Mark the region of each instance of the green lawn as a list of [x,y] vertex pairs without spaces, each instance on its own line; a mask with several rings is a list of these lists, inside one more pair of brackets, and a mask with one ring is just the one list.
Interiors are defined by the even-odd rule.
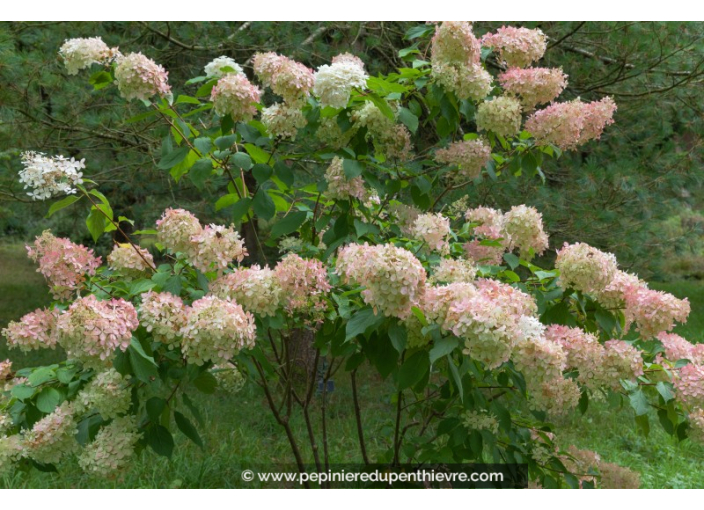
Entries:
[[[0,487],[147,487],[154,488],[173,487],[204,488],[248,486],[239,480],[240,469],[263,464],[291,464],[293,460],[285,434],[271,416],[262,393],[256,385],[249,382],[243,391],[233,396],[217,395],[206,397],[200,402],[206,424],[204,435],[206,446],[203,452],[180,435],[173,460],[169,461],[148,451],[142,453],[132,469],[119,480],[108,481],[89,479],[76,468],[65,469],[58,474],[33,472],[29,474],[20,473],[0,481]],[[704,448],[689,442],[678,443],[660,429],[655,418],[649,438],[637,433],[629,408],[619,412],[607,408],[606,403],[592,402],[586,416],[572,418],[561,423],[560,442],[565,448],[570,444],[597,451],[605,460],[627,466],[640,472],[643,487],[658,488],[704,487],[704,470],[699,469],[704,458]],[[49,299],[44,282],[18,245],[0,245],[0,329],[10,320],[47,303]],[[340,375],[336,379],[336,390],[328,401],[331,463],[360,462],[349,380]],[[367,438],[367,446],[372,459],[392,442],[394,405],[376,396],[392,394],[382,390],[385,383],[371,375],[364,377],[358,376],[363,416],[369,430],[382,430],[380,435]],[[690,282],[652,285],[681,297],[689,296],[693,310],[688,324],[678,328],[678,332],[692,341],[704,340],[702,336],[704,320],[704,285]],[[0,339],[0,360],[10,356],[18,366],[31,366],[52,361],[61,356],[61,352],[34,353],[25,357],[15,350],[9,353]],[[293,427],[303,439],[305,428],[301,419],[293,421]],[[312,413],[320,416],[318,407]],[[310,452],[304,449],[307,458]]]

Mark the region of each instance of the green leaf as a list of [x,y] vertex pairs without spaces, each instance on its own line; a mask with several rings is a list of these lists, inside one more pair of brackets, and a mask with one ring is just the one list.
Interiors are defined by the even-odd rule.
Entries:
[[95,243],[105,231],[106,225],[106,219],[101,211],[96,208],[97,207],[92,207],[90,212],[86,220],[86,225]]
[[232,205],[236,203],[240,200],[239,196],[235,193],[232,193],[225,195],[216,201],[215,206],[215,210],[218,211],[224,208]]
[[146,411],[149,418],[152,423],[159,423],[162,414],[167,404],[166,400],[160,397],[152,397],[148,399],[145,405]]
[[251,157],[248,154],[240,152],[233,155],[232,158],[233,163],[236,167],[246,171],[252,168],[253,165]]
[[245,143],[245,149],[249,155],[253,159],[255,163],[264,164],[268,164],[271,158],[271,155],[262,149],[250,143]]
[[47,414],[53,412],[62,400],[61,394],[56,388],[47,387],[39,391],[41,392],[37,395],[36,404],[37,408],[42,412]]
[[206,158],[196,161],[189,171],[189,177],[196,187],[200,190],[204,189],[205,180],[211,176],[213,168],[212,160]]
[[164,156],[157,165],[158,168],[164,170],[168,170],[172,168],[184,160],[188,154],[190,149],[187,147],[179,147]]
[[395,120],[395,116],[393,111],[386,100],[382,98],[376,93],[372,93],[367,95],[368,99],[370,99],[389,120]]
[[408,128],[411,133],[416,133],[419,125],[419,120],[417,116],[413,114],[410,110],[404,107],[400,107],[398,111],[398,117],[401,122]]
[[368,342],[362,341],[364,352],[370,362],[378,371],[382,378],[385,378],[393,372],[397,365],[399,354],[391,344],[389,337],[385,335],[373,335]]
[[640,388],[629,395],[629,398],[631,406],[634,410],[637,416],[641,416],[648,413],[649,409],[648,401],[645,395]]
[[276,213],[276,208],[273,201],[265,189],[260,188],[255,195],[253,202],[253,209],[256,215],[262,219],[267,220],[273,218]]
[[177,411],[175,411],[174,416],[176,424],[181,432],[193,442],[201,448],[204,448],[203,442],[196,428],[184,415]]
[[447,359],[450,370],[455,386],[458,391],[460,396],[460,400],[463,402],[464,398],[463,391],[464,391],[460,375],[458,370],[451,356],[452,355],[447,354]]
[[252,166],[252,175],[260,184],[266,182],[273,174],[273,169],[268,165],[259,163]]
[[212,373],[207,371],[203,371],[194,379],[193,383],[196,388],[200,391],[206,394],[214,394],[217,386],[217,380]]
[[425,351],[418,351],[406,360],[404,362],[399,369],[397,383],[399,390],[402,390],[413,386],[422,379],[429,369],[430,365],[429,359]]
[[515,270],[520,264],[520,260],[515,254],[509,253],[504,253],[503,258],[507,263],[512,270]]
[[174,104],[183,104],[181,103],[190,104],[195,104],[199,105],[200,103],[201,102],[197,99],[193,97],[185,95],[179,95]]
[[203,156],[208,154],[212,148],[213,144],[211,139],[207,137],[199,137],[194,140],[193,143],[194,146]]
[[553,324],[557,324],[574,327],[577,326],[576,320],[570,312],[567,301],[562,301],[548,309],[541,317],[541,322],[548,325]]
[[380,324],[384,321],[384,316],[375,314],[371,307],[366,307],[354,313],[351,319],[347,322],[346,329],[346,341],[364,334],[367,330]]
[[22,384],[20,384],[13,387],[11,391],[11,395],[19,400],[23,401],[32,397],[35,393],[36,389]]
[[93,86],[94,90],[99,90],[112,84],[114,80],[111,74],[105,71],[99,71],[92,74],[89,79],[89,83]]
[[307,213],[304,211],[299,211],[290,213],[272,226],[271,233],[271,238],[275,239],[283,235],[289,234],[297,230],[305,221],[307,217]]
[[215,139],[214,143],[218,148],[219,150],[223,151],[233,146],[237,139],[237,134],[232,134],[230,135],[222,136]]
[[396,350],[400,353],[404,350],[407,344],[407,329],[399,323],[395,321],[390,324],[388,332],[391,343]]
[[147,355],[142,346],[137,339],[133,337],[129,348],[128,349],[130,365],[135,376],[142,382],[149,383],[158,376],[157,365],[152,356]]
[[154,452],[171,459],[174,447],[174,441],[171,432],[161,425],[155,424],[147,429],[145,433],[145,439],[147,444],[151,447]]
[[247,214],[252,203],[252,199],[250,197],[246,197],[236,202],[232,210],[232,215],[233,221],[238,222],[241,218]]
[[50,218],[54,214],[60,210],[67,207],[80,200],[83,196],[73,195],[69,195],[58,202],[53,203],[50,207],[48,212],[45,218]]
[[36,387],[47,382],[52,380],[56,378],[56,373],[53,367],[41,367],[33,371],[28,377],[28,381],[32,386]]
[[458,347],[459,343],[458,339],[449,337],[447,338],[443,338],[436,342],[432,348],[429,353],[429,360],[431,364],[435,363],[438,359],[451,353]]
[[350,159],[344,159],[343,164],[343,168],[345,175],[347,179],[351,179],[360,175],[361,175],[364,170],[364,165],[360,162],[356,160]]
[[201,426],[205,424],[202,416],[200,412],[188,395],[185,393],[181,396],[184,403]]
[[294,174],[290,167],[283,161],[278,161],[274,166],[274,170],[276,177],[280,179],[287,187],[291,187],[295,181]]
[[666,403],[674,398],[674,392],[672,388],[672,384],[661,381],[656,384],[656,388]]

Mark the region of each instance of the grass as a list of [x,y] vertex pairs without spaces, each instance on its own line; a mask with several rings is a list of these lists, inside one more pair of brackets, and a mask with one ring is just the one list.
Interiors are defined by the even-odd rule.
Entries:
[[[202,429],[206,449],[201,450],[177,433],[175,454],[171,461],[147,451],[141,453],[131,469],[119,479],[108,481],[89,478],[78,469],[64,469],[58,473],[17,473],[0,480],[0,487],[25,488],[208,488],[253,487],[240,480],[240,470],[265,465],[290,465],[295,472],[294,461],[286,436],[269,412],[262,391],[251,382],[239,393],[231,396],[218,394],[198,399],[205,423]],[[630,409],[613,410],[604,402],[592,402],[586,416],[575,416],[559,424],[560,443],[597,451],[605,460],[629,467],[641,473],[642,488],[696,488],[704,486],[704,470],[699,469],[704,458],[704,448],[689,441],[679,443],[665,433],[653,418],[650,435],[645,437],[637,432]],[[9,321],[49,302],[45,284],[19,245],[0,245],[0,329]],[[361,463],[349,380],[342,373],[336,377],[336,389],[328,398],[330,450],[331,463]],[[370,372],[357,375],[365,429],[381,432],[366,438],[370,457],[374,459],[392,443],[394,406],[379,395],[390,395],[385,383]],[[676,282],[651,286],[691,300],[692,312],[688,324],[678,327],[677,332],[693,341],[704,341],[704,285],[692,282]],[[0,360],[11,357],[17,367],[49,363],[61,357],[61,352],[50,351],[23,355],[17,351],[8,352],[0,339]],[[291,425],[298,437],[305,438],[305,423],[296,416]],[[312,412],[318,425],[320,413],[317,397]],[[311,458],[311,449],[302,442],[304,458]]]

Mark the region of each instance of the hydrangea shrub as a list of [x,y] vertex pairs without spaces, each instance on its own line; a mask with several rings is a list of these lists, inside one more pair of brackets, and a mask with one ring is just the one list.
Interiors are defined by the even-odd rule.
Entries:
[[[125,101],[140,100],[164,141],[158,165],[176,181],[189,178],[200,189],[227,180],[214,209],[230,211],[228,222],[205,225],[191,212],[171,207],[155,225],[143,225],[103,261],[90,249],[46,232],[27,248],[56,301],[49,308],[24,315],[2,331],[10,346],[24,351],[62,346],[69,360],[55,365],[13,370],[11,360],[0,363],[0,475],[15,469],[56,469],[75,461],[90,476],[117,477],[143,448],[170,457],[177,431],[202,446],[198,395],[221,389],[232,392],[254,380],[262,387],[273,416],[285,432],[300,470],[311,461],[320,468],[329,462],[325,440],[316,436],[309,413],[315,387],[333,377],[351,377],[361,457],[365,463],[514,462],[527,464],[531,487],[606,487],[638,485],[638,474],[602,460],[596,453],[561,445],[555,417],[588,412],[590,399],[607,399],[647,430],[652,413],[667,432],[680,439],[704,439],[704,353],[671,330],[689,316],[689,302],[652,290],[638,277],[620,270],[614,256],[582,243],[552,246],[541,213],[520,203],[505,212],[464,201],[448,203],[447,197],[478,179],[543,178],[542,161],[600,138],[617,108],[612,99],[559,101],[568,79],[561,69],[537,68],[548,44],[541,31],[507,26],[478,38],[467,21],[416,26],[406,34],[410,45],[398,54],[405,65],[387,76],[368,76],[363,60],[347,52],[313,70],[281,54],[255,54],[252,68],[221,55],[175,92],[165,69],[138,51],[124,55],[97,38],[68,40],[58,53],[71,76],[90,67],[96,93],[118,93]],[[94,239],[119,229],[121,220],[95,182],[83,176],[91,162],[33,152],[25,154],[19,178],[33,199],[54,199],[48,214],[78,203],[88,205],[87,226]],[[364,422],[365,395],[357,390],[357,377],[372,370],[391,382],[393,436],[379,458],[371,458],[365,440],[378,433]],[[299,438],[289,424],[292,413],[304,413],[309,430]],[[302,441],[310,441],[314,459],[302,456]],[[151,252],[138,244],[151,235],[157,246]],[[557,251],[554,267],[536,256]],[[278,249],[278,261],[265,258]]]

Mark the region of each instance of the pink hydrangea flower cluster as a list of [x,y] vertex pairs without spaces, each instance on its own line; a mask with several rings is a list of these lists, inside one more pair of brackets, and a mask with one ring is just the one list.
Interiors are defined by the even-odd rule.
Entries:
[[561,346],[542,337],[536,337],[519,343],[512,353],[512,358],[518,369],[523,373],[526,383],[527,390],[530,398],[529,403],[532,408],[558,414],[562,414],[577,406],[581,394],[579,387],[576,382],[563,376],[563,371],[566,367],[566,355]]
[[291,140],[295,140],[297,136],[298,130],[304,128],[307,124],[307,120],[301,110],[298,106],[290,106],[286,104],[276,103],[263,109],[261,120],[271,135]]
[[483,36],[481,40],[481,44],[498,50],[499,54],[499,58],[507,67],[526,67],[542,58],[547,47],[547,38],[541,30],[537,29],[533,30],[521,27],[504,26],[500,28],[494,33],[489,33]]
[[261,93],[260,89],[251,83],[244,74],[240,74],[230,73],[220,78],[211,91],[211,99],[214,111],[221,116],[229,115],[234,122],[249,122],[257,113],[257,109],[255,104],[260,101]]
[[133,305],[122,299],[115,299],[100,301],[93,295],[88,295],[73,302],[67,311],[59,317],[57,324],[59,343],[67,352],[70,357],[80,360],[89,367],[101,367],[107,364],[117,348],[124,351],[129,347],[133,332],[139,325],[137,313]]
[[54,298],[63,301],[70,299],[82,286],[86,279],[86,275],[93,276],[101,262],[100,257],[93,256],[93,250],[73,243],[69,239],[55,237],[48,231],[44,231],[41,236],[36,238],[33,247],[27,246],[28,256],[35,262],[39,264],[38,272],[42,274],[48,282]]
[[580,329],[557,325],[552,325],[547,328],[545,336],[547,340],[562,346],[567,355],[567,368],[579,370],[578,382],[593,390],[605,387],[616,390],[620,389],[620,380],[634,381],[643,374],[643,362],[640,351],[627,342],[619,340],[610,340],[603,345],[599,343],[595,336]]
[[180,209],[167,209],[157,224],[158,239],[168,248],[174,252],[184,253],[192,265],[204,273],[214,270],[221,274],[234,259],[240,263],[247,254],[243,241],[233,227],[225,227],[212,224],[203,228],[197,218],[187,211]]
[[132,53],[117,58],[117,65],[114,72],[116,83],[122,97],[128,100],[137,99],[145,101],[156,95],[167,97],[171,95],[171,88],[168,82],[168,72],[160,65],[140,53]]
[[155,339],[167,345],[171,348],[177,341],[182,328],[185,327],[187,310],[181,298],[170,293],[166,292],[158,293],[153,291],[149,291],[141,296],[142,301],[139,310],[140,323],[144,326],[147,331],[152,333]]
[[198,219],[191,213],[182,209],[174,209],[170,208],[165,210],[161,218],[156,222],[157,230],[157,240],[173,252],[190,253],[193,248],[193,244],[191,238],[201,232],[202,227]]
[[412,151],[411,136],[407,128],[402,124],[398,124],[388,117],[371,101],[365,101],[362,108],[354,112],[352,119],[356,128],[366,128],[369,136],[373,139],[375,150],[388,158],[397,158],[403,161],[409,159]]
[[66,40],[59,50],[59,54],[63,61],[69,75],[77,75],[79,70],[88,68],[93,64],[106,64],[115,58],[119,56],[118,48],[112,49],[107,46],[100,37],[93,37],[91,38],[76,38]]
[[427,244],[429,249],[443,253],[447,252],[449,249],[448,239],[451,233],[450,220],[439,213],[425,213],[418,216],[413,225],[412,233],[413,237]]
[[78,415],[93,410],[97,411],[105,420],[113,419],[120,415],[127,413],[131,405],[131,388],[127,380],[113,368],[97,374],[79,394],[74,402],[75,413]]
[[657,335],[657,339],[661,342],[665,350],[665,355],[668,360],[674,362],[683,359],[689,360],[694,364],[704,365],[704,344],[693,344],[677,334],[661,332]]
[[[54,349],[58,340],[56,325],[59,314],[58,309],[39,309],[25,315],[18,321],[11,321],[6,328],[2,330],[2,334],[7,340],[8,346],[19,349],[24,352],[45,348]],[[0,380],[4,379],[0,374]]]
[[452,324],[448,318],[451,306],[456,302],[472,298],[477,294],[477,289],[472,283],[466,282],[455,282],[445,285],[436,285],[426,286],[419,306],[424,313],[427,319],[437,324],[442,328],[446,330],[451,330]]
[[35,423],[30,431],[24,435],[22,442],[22,448],[26,456],[41,464],[56,464],[65,456],[75,451],[78,445],[74,437],[77,432],[77,428],[74,419],[74,411],[72,405],[68,402],[64,402],[51,413]]
[[696,364],[687,364],[679,370],[675,376],[673,381],[676,399],[680,402],[689,406],[699,408],[704,408],[704,366]]
[[282,97],[289,106],[300,106],[306,101],[314,84],[314,78],[313,71],[302,64],[286,57],[272,52],[255,54],[253,61],[254,72],[264,85],[272,89],[274,93]]
[[201,365],[209,361],[216,363],[225,363],[234,356],[242,349],[253,347],[256,335],[254,317],[235,302],[213,296],[206,296],[192,303],[187,314],[187,323],[182,329],[182,352],[190,362]]
[[505,91],[519,96],[524,110],[529,111],[533,109],[539,104],[550,103],[561,94],[567,85],[567,77],[561,69],[551,68],[532,68],[524,69],[513,67],[498,76],[499,82]]
[[314,259],[305,259],[293,253],[289,253],[278,262],[274,269],[274,273],[283,292],[282,297],[286,311],[302,313],[310,316],[313,321],[321,321],[323,314],[327,308],[326,294],[331,290],[325,265],[321,261]]
[[[501,229],[503,218],[501,211],[492,208],[482,207],[467,210],[465,214],[465,219],[470,222],[480,224],[473,228],[473,234],[477,237],[463,246],[468,257],[478,263],[491,264],[499,264],[508,244],[508,240],[504,239]],[[488,241],[493,241],[492,245],[485,245],[481,242],[485,240]]]
[[421,212],[418,208],[397,202],[393,202],[389,205],[389,209],[402,233],[407,236],[411,236],[415,222]]
[[314,76],[314,82],[313,93],[319,100],[323,107],[330,106],[334,108],[345,108],[349,101],[351,95],[351,91],[355,88],[365,89],[368,77],[360,59],[345,58],[335,61],[334,58],[332,64],[320,66]]
[[578,99],[570,102],[554,103],[543,109],[537,111],[526,120],[525,129],[533,135],[538,145],[552,144],[564,150],[573,149],[593,139],[598,139],[606,126],[613,123],[613,115],[616,110],[616,105],[609,96],[599,101],[584,103]]
[[511,136],[515,135],[520,131],[522,108],[519,100],[509,96],[499,96],[483,102],[477,107],[476,119],[477,129],[484,131],[490,131],[503,136]]
[[0,362],[0,381],[4,381],[11,378],[12,374],[12,363],[8,358],[7,360]]
[[612,280],[617,272],[617,262],[613,254],[603,252],[584,243],[566,244],[558,251],[555,266],[560,272],[559,283],[562,288],[572,287],[586,293],[597,293],[603,291]]
[[371,305],[375,312],[404,319],[411,313],[411,308],[417,304],[422,295],[426,280],[426,272],[418,259],[408,250],[388,244],[371,246],[366,243],[364,245],[352,244],[341,249],[337,257],[336,270],[345,283],[353,282],[365,287],[361,294],[365,303]]
[[137,429],[134,417],[126,416],[115,419],[109,424],[101,428],[94,440],[85,447],[78,457],[79,465],[87,474],[105,478],[113,477],[128,468],[134,456],[135,447],[141,435]]
[[464,341],[464,353],[469,356],[484,363],[488,369],[495,369],[509,359],[512,351],[521,335],[521,331],[518,325],[518,317],[513,313],[513,309],[504,302],[492,298],[484,292],[478,292],[473,296],[454,303],[450,306],[444,325]]
[[625,295],[630,292],[633,288],[641,286],[646,286],[646,283],[642,281],[635,275],[618,270],[615,274],[610,282],[605,286],[603,290],[594,293],[593,296],[601,305],[609,309],[625,308]]
[[476,277],[477,269],[472,261],[461,258],[454,259],[450,258],[443,258],[440,262],[434,269],[431,277],[428,283],[457,283],[461,282],[468,283],[474,281]]
[[194,248],[189,254],[189,260],[192,265],[204,273],[214,270],[221,274],[233,260],[241,261],[248,254],[243,241],[233,227],[227,227],[211,224],[202,229],[199,233],[191,237]]
[[73,158],[69,159],[61,155],[49,157],[41,153],[31,151],[22,153],[22,163],[24,167],[19,173],[19,181],[24,185],[24,189],[31,189],[26,193],[34,200],[45,200],[54,196],[77,193],[76,186],[83,183],[82,172],[85,167],[85,158],[78,161]]
[[656,337],[660,332],[672,330],[676,322],[686,323],[690,310],[690,305],[688,299],[681,300],[666,292],[651,290],[644,286],[631,287],[625,295],[625,306],[626,330],[634,323],[642,338],[649,339]]
[[491,159],[491,148],[483,139],[477,139],[450,143],[448,147],[436,151],[435,158],[437,162],[458,167],[458,176],[462,179],[473,179],[479,176],[482,170]]
[[210,293],[222,299],[230,299],[241,305],[246,311],[263,316],[273,316],[279,307],[282,297],[282,288],[273,270],[267,267],[262,268],[257,265],[247,268],[240,268],[217,279],[210,286]]
[[328,198],[335,200],[345,200],[351,197],[355,198],[363,202],[368,198],[369,192],[365,187],[363,177],[357,176],[350,179],[346,177],[343,166],[343,161],[340,157],[335,157],[326,171],[325,176],[327,183],[327,189],[326,194]]
[[459,100],[469,99],[475,101],[480,101],[489,95],[492,89],[493,77],[479,64],[471,63],[464,65],[453,64],[441,61],[434,61],[431,68],[433,79],[445,89],[455,94]]
[[151,254],[148,250],[126,243],[121,244],[117,244],[107,258],[108,266],[112,269],[120,272],[129,277],[137,277],[142,275],[147,271],[154,267],[154,262]]
[[521,205],[512,207],[508,212],[503,215],[501,225],[503,237],[510,241],[510,248],[519,248],[522,258],[531,259],[530,255],[531,251],[538,254],[542,254],[548,247],[548,237],[544,230],[542,216],[535,208]]

